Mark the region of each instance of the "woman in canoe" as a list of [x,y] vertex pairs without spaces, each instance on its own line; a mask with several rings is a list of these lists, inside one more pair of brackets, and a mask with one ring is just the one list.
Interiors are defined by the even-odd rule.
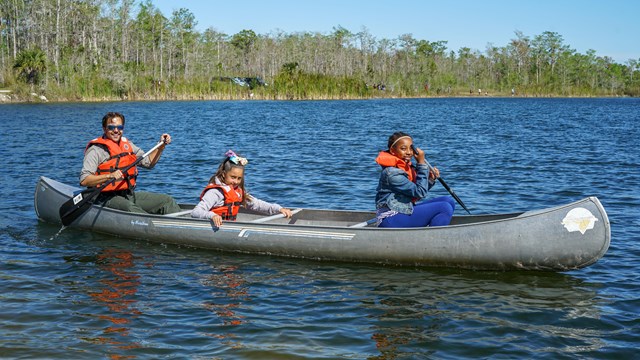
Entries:
[[200,196],[200,201],[192,211],[191,216],[195,218],[206,218],[211,220],[216,227],[220,227],[223,220],[228,220],[235,221],[240,205],[251,210],[270,215],[281,213],[289,219],[292,215],[291,210],[274,203],[269,203],[256,198],[248,194],[245,189],[244,176],[244,168],[248,161],[247,159],[239,156],[230,150],[225,154],[225,158],[219,166],[215,174],[210,178],[209,183],[202,192]]
[[[450,223],[455,207],[455,201],[450,196],[443,196],[428,200],[424,200],[427,196],[429,190],[440,175],[439,170],[434,167],[431,172],[425,160],[425,152],[414,146],[411,136],[402,132],[396,132],[388,138],[388,149],[379,153],[376,162],[383,167],[380,177],[376,195],[377,225],[381,227],[399,228],[407,227],[444,226]],[[414,167],[411,161],[414,156],[417,163]]]

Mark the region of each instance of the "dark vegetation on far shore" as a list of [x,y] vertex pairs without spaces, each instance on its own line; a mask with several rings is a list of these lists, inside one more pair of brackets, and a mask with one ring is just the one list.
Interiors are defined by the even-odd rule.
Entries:
[[410,33],[391,39],[377,39],[364,27],[357,34],[337,25],[327,34],[309,32],[256,34],[252,29],[229,35],[210,28],[202,32],[195,31],[195,16],[186,8],[177,9],[167,18],[148,0],[136,6],[131,0],[109,1],[34,0],[0,2],[0,102],[51,101],[262,99],[290,100],[486,96],[566,97],[640,96],[640,59],[630,59],[621,65],[590,50],[582,55],[566,44],[560,34],[547,31],[531,37],[517,31],[509,43],[503,46],[488,45],[484,52],[464,47],[454,51],[447,48],[447,41],[415,39]]

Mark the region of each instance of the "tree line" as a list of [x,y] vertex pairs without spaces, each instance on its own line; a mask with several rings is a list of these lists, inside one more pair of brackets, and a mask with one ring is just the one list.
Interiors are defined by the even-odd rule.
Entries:
[[174,11],[168,18],[149,0],[137,3],[133,0],[0,0],[0,87],[12,90],[17,97],[36,92],[55,100],[170,99],[233,99],[249,97],[268,99],[320,99],[481,95],[556,96],[640,96],[640,59],[632,59],[620,64],[591,50],[582,54],[571,48],[559,33],[547,31],[530,37],[517,30],[509,43],[503,46],[488,45],[484,51],[464,47],[455,51],[447,48],[447,41],[415,39],[412,34],[403,34],[393,39],[377,39],[364,27],[357,33],[336,25],[330,33],[304,32],[288,33],[277,31],[262,35],[246,29],[230,36],[211,27],[199,33],[194,14],[184,7]]

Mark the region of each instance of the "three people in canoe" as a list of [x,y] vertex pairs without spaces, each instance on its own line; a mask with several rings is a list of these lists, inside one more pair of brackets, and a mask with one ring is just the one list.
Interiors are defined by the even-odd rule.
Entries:
[[[375,198],[377,225],[381,227],[407,227],[444,226],[450,223],[455,207],[455,201],[447,196],[426,200],[429,191],[440,174],[437,168],[430,168],[425,160],[424,151],[414,146],[411,136],[402,132],[396,132],[389,137],[387,150],[379,152],[376,162],[382,167]],[[182,209],[170,195],[139,191],[134,191],[139,170],[134,166],[123,173],[124,168],[136,161],[144,152],[124,136],[125,117],[121,113],[109,112],[102,119],[103,134],[86,145],[79,185],[89,187],[104,186],[97,201],[108,207],[132,212],[162,214],[176,213]],[[200,201],[191,213],[192,217],[210,219],[216,227],[221,227],[224,221],[234,221],[241,206],[262,213],[270,215],[281,213],[289,219],[293,214],[290,209],[255,198],[246,192],[244,173],[248,160],[229,150],[200,195]],[[139,163],[141,167],[152,169],[159,160],[166,145],[171,144],[171,136],[165,132],[159,139],[164,143]],[[415,157],[416,165],[411,162]]]

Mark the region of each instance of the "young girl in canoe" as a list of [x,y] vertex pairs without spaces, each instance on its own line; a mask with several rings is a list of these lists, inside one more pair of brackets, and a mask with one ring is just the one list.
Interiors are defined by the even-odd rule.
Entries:
[[192,211],[191,216],[195,218],[206,218],[211,220],[216,227],[221,227],[223,220],[228,220],[235,221],[240,205],[255,211],[269,215],[281,213],[289,219],[292,215],[291,210],[274,203],[269,203],[258,199],[248,194],[245,189],[244,176],[244,168],[248,160],[235,154],[231,149],[225,154],[225,158],[219,166],[215,174],[210,178],[209,183],[202,192],[200,196],[200,201]]
[[[420,202],[425,199],[430,189],[439,175],[439,171],[435,166],[431,172],[425,160],[425,152],[413,146],[413,141],[409,134],[401,132],[396,132],[388,138],[388,150],[379,152],[376,162],[383,167],[380,177],[376,197],[377,221],[378,227],[409,227],[442,226],[449,224],[453,215],[455,204],[454,200],[448,196],[444,196]],[[411,161],[414,156],[417,163],[414,167]]]

